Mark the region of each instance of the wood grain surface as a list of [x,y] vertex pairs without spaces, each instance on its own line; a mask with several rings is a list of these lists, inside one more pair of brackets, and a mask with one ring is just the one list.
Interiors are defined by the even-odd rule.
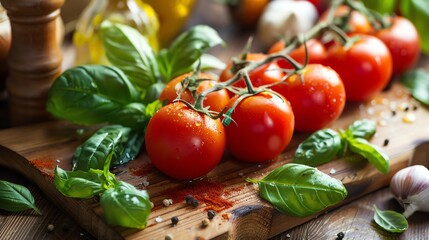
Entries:
[[[238,162],[226,154],[222,162],[203,179],[193,181],[192,185],[214,183],[222,185],[225,190],[230,190],[228,195],[221,193],[222,197],[232,203],[232,207],[224,210],[205,228],[201,227],[201,221],[207,216],[204,204],[196,208],[189,207],[184,203],[183,199],[168,207],[162,207],[162,200],[170,197],[169,192],[189,183],[170,179],[150,166],[149,160],[143,151],[135,160],[114,170],[119,179],[130,183],[141,189],[147,189],[155,206],[149,218],[149,226],[142,231],[108,226],[103,220],[102,211],[96,200],[76,200],[62,196],[55,188],[52,182],[52,174],[56,164],[67,170],[71,168],[71,158],[75,149],[88,135],[76,133],[82,126],[76,126],[63,122],[55,121],[15,128],[6,129],[0,132],[0,164],[19,171],[31,180],[46,194],[48,198],[75,220],[86,230],[96,237],[102,239],[163,239],[166,233],[170,233],[179,239],[205,238],[256,239],[267,239],[315,218],[318,214],[304,218],[296,218],[281,214],[259,198],[255,185],[245,182],[246,177],[261,178],[277,167],[291,161],[295,148],[307,135],[295,134],[294,139],[285,152],[272,162],[258,165]],[[390,143],[383,147],[390,157],[390,172],[387,176],[380,173],[363,159],[358,158],[350,160],[338,159],[320,166],[320,170],[342,181],[348,190],[348,197],[341,205],[388,185],[391,176],[400,169],[415,163],[411,161],[415,148],[421,143],[429,140],[429,126],[427,122],[429,111],[414,101],[400,85],[394,84],[390,89],[372,101],[365,104],[348,105],[341,118],[331,127],[335,129],[343,129],[356,119],[369,118],[379,122],[378,131],[371,143],[382,146],[386,138]],[[407,123],[402,120],[408,114],[413,114],[417,117],[414,123]],[[172,227],[169,219],[177,215],[181,221],[177,226]],[[397,106],[394,116],[391,109],[393,105]],[[143,174],[136,174],[136,169],[142,170]],[[92,129],[86,129],[86,134],[90,134]],[[159,216],[165,221],[156,221]],[[45,162],[41,168],[39,162]],[[427,159],[423,164],[428,166]],[[406,104],[408,108],[400,108]]]
[[[168,207],[162,207],[162,200],[168,196],[168,190],[188,183],[169,179],[153,168],[147,168],[149,160],[143,153],[134,161],[115,170],[121,180],[127,181],[141,189],[147,188],[155,205],[149,220],[149,227],[141,231],[107,226],[102,217],[102,211],[95,200],[80,201],[62,197],[52,184],[52,175],[53,167],[37,168],[31,162],[43,160],[54,162],[58,159],[61,167],[70,169],[70,161],[73,151],[85,138],[75,132],[80,127],[62,122],[52,122],[7,129],[0,131],[0,165],[16,170],[31,181],[30,188],[36,195],[36,201],[44,213],[43,217],[33,217],[27,212],[20,214],[11,214],[0,211],[0,239],[70,239],[87,238],[84,229],[97,239],[164,239],[166,234],[171,233],[175,239],[317,239],[335,239],[338,233],[343,232],[346,239],[426,239],[428,235],[429,221],[427,214],[417,213],[410,218],[410,229],[401,235],[387,235],[372,224],[372,207],[375,203],[381,209],[401,210],[386,187],[392,174],[402,168],[411,164],[422,164],[428,166],[429,154],[427,141],[429,140],[429,110],[412,100],[406,91],[396,84],[386,92],[372,101],[360,104],[349,104],[341,119],[331,126],[336,129],[343,128],[356,119],[369,118],[378,122],[378,132],[371,142],[382,147],[385,139],[389,139],[389,144],[383,148],[392,158],[390,174],[386,176],[379,173],[362,159],[356,159],[352,162],[339,159],[321,166],[321,170],[343,181],[349,192],[349,197],[339,206],[328,211],[306,218],[293,218],[279,213],[258,197],[256,187],[244,181],[245,177],[262,177],[273,169],[291,160],[295,147],[308,135],[295,133],[294,139],[286,151],[274,161],[268,164],[258,165],[246,164],[235,161],[227,155],[220,165],[204,179],[223,184],[226,189],[237,189],[224,198],[233,202],[233,206],[220,213],[207,228],[202,228],[200,222],[207,215],[203,205],[194,210],[180,201]],[[227,48],[217,48],[212,51],[223,60],[241,51],[246,40],[252,33],[229,25],[230,21],[222,8],[207,1],[199,1],[194,18],[200,23],[208,24],[220,31],[222,36],[228,43]],[[415,114],[417,120],[413,123],[404,123],[403,118],[406,114]],[[169,221],[172,216],[180,216],[181,222],[173,228]],[[54,221],[57,227],[54,232],[46,232],[46,225]],[[70,232],[63,233],[62,221],[70,225]],[[429,67],[428,58],[423,58],[420,66]],[[408,110],[398,108],[401,104],[409,104]],[[394,104],[398,109],[394,117],[391,108]],[[206,14],[203,10],[209,6],[212,14]],[[164,220],[158,224],[155,220],[159,215]],[[136,174],[135,169],[144,170],[142,174]],[[10,172],[2,168],[0,174]],[[15,174],[9,179],[18,179]],[[144,182],[150,183],[146,188]]]

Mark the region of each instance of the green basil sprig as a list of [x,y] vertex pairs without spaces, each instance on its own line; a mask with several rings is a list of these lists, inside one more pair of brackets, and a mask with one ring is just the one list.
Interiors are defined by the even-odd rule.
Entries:
[[151,211],[151,205],[147,191],[138,190],[133,186],[125,182],[117,182],[115,186],[105,191],[100,198],[100,204],[104,211],[104,217],[109,224],[134,228],[138,228],[142,229],[146,227],[148,218]]
[[109,21],[104,21],[101,26],[101,34],[104,46],[106,50],[106,55],[110,63],[122,70],[129,80],[141,89],[145,89],[150,85],[157,82],[160,77],[160,73],[155,54],[145,38],[135,28],[120,24],[114,24]]
[[151,211],[151,206],[148,193],[144,190],[139,190],[127,183],[117,180],[114,174],[109,171],[111,161],[114,154],[113,149],[104,161],[104,165],[102,170],[94,169],[90,169],[87,171],[65,171],[58,167],[54,171],[54,183],[58,191],[68,197],[86,199],[100,195],[100,204],[103,209],[105,218],[109,224],[132,228],[145,228],[147,224],[147,220]]
[[422,69],[418,69],[416,70],[410,71],[402,75],[400,79],[401,83],[410,91],[413,97],[422,103],[428,106],[429,106],[429,73]]
[[378,147],[369,143],[367,140],[371,138],[376,133],[376,126],[375,122],[364,119],[353,122],[347,129],[342,131],[339,133],[331,129],[323,129],[314,133],[307,139],[300,144],[297,149],[294,156],[294,162],[311,166],[317,166],[331,160],[340,154],[342,154],[348,150],[365,158],[381,172],[385,174],[389,173],[389,157]]
[[112,160],[113,166],[123,164],[135,158],[139,151],[144,141],[144,134],[141,133],[130,128],[119,125],[110,125],[102,128],[96,132],[80,146],[76,150],[73,157],[73,170],[78,170],[87,171],[90,169],[102,169],[108,154],[113,151],[114,152]]
[[258,184],[259,188],[259,193],[262,198],[270,202],[280,212],[295,216],[304,217],[319,212],[328,207],[336,204],[345,199],[347,195],[347,191],[343,184],[338,180],[327,175],[315,168],[299,164],[290,163],[277,168],[261,180],[253,179],[247,179],[247,181]]
[[11,183],[0,179],[0,209],[12,212],[18,212],[23,211],[29,209],[33,209],[37,214],[41,214],[40,210],[36,207],[34,198],[28,188],[17,184]]
[[56,79],[50,89],[47,104],[47,110],[56,117],[77,124],[90,125],[104,123],[119,124],[137,128],[143,126],[145,122],[145,105],[139,102],[140,98],[139,92],[123,73],[118,68],[98,65],[88,65],[73,68],[66,71]]
[[374,220],[380,227],[389,232],[397,233],[401,233],[408,229],[408,222],[406,218],[401,214],[394,211],[388,210],[384,211],[380,210],[374,205]]
[[312,134],[310,137],[300,144],[295,153],[294,158],[294,163],[305,164],[311,166],[317,166],[331,160],[335,157],[342,147],[341,142],[341,138],[338,133],[331,129],[323,129]]

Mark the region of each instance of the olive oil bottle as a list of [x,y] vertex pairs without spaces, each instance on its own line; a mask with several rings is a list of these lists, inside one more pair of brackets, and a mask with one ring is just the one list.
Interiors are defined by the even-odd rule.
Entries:
[[73,43],[76,49],[76,58],[75,65],[92,64],[107,64],[107,60],[105,54],[102,41],[100,37],[100,28],[101,24],[104,20],[108,20],[112,22],[125,24],[136,29],[145,36],[152,48],[157,52],[159,45],[157,35],[159,28],[159,22],[156,14],[153,8],[140,0],[92,0],[84,10],[77,23],[73,38]]

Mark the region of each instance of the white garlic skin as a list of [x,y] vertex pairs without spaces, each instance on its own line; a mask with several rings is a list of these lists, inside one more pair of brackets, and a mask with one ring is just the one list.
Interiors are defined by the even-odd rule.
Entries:
[[403,169],[397,172],[392,178],[390,184],[390,188],[393,194],[399,202],[405,209],[404,216],[409,217],[413,212],[418,210],[422,211],[429,212],[429,170],[425,167],[421,165],[415,165]]
[[264,10],[258,22],[257,35],[263,47],[269,47],[280,39],[286,37],[290,38],[307,31],[315,24],[319,17],[316,7],[312,3],[305,1],[281,0],[277,0],[275,1],[270,1]]

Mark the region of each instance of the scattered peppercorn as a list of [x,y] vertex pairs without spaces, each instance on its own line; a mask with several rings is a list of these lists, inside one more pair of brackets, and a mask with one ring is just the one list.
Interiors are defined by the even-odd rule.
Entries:
[[392,116],[396,116],[396,111],[394,110],[392,110]]
[[55,227],[53,224],[49,224],[47,227],[48,232],[50,232],[54,231]]
[[336,240],[342,240],[345,236],[344,232],[339,232],[337,235],[337,236]]
[[214,218],[216,216],[216,212],[213,210],[208,210],[207,216],[208,214],[208,219],[210,219],[210,220]]
[[410,109],[409,108],[407,105],[404,109],[405,113],[406,112]]
[[173,235],[171,234],[166,234],[165,236],[165,240],[173,240]]
[[413,111],[416,111],[418,108],[418,106],[414,105],[413,107]]
[[209,225],[210,221],[208,218],[205,218],[202,222],[202,226],[205,227]]
[[193,206],[193,207],[197,207],[199,205],[199,201],[196,199],[191,195],[187,195],[185,198],[186,203]]
[[389,143],[389,139],[385,139],[383,145],[383,146],[387,146]]
[[173,227],[175,224],[176,226],[179,221],[179,218],[176,216],[175,216],[171,218],[171,220]]

